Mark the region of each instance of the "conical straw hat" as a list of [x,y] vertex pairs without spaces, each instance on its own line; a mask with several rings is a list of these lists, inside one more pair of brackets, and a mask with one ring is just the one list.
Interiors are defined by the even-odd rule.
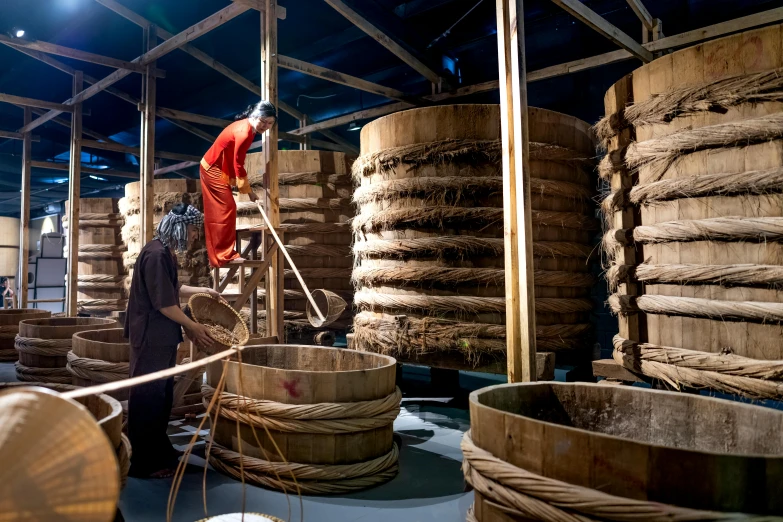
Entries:
[[0,391],[0,522],[45,522],[49,521],[82,522],[111,522],[115,515],[119,492],[119,474],[115,453],[108,439],[88,410],[75,401],[63,398],[51,389],[28,387]]

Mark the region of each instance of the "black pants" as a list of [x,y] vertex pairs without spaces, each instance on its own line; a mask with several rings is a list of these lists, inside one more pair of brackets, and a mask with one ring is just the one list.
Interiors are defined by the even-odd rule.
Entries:
[[[132,448],[131,466],[130,475],[135,476],[144,476],[176,464],[178,454],[168,439],[167,430],[173,399],[173,378],[154,381],[131,388],[128,403],[128,435]],[[147,343],[139,347],[131,347],[130,364],[130,376],[135,377],[174,367],[176,363],[177,345],[158,346]]]

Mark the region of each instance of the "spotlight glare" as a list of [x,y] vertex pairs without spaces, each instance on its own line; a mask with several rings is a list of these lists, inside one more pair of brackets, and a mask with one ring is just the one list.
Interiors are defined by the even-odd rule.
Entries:
[[20,29],[16,31],[15,36],[18,38],[20,38],[24,36],[25,32],[24,30]]

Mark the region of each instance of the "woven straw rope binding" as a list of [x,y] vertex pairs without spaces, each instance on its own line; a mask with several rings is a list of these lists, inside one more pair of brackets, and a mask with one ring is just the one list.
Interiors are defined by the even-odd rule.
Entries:
[[504,461],[475,445],[468,430],[464,436],[461,445],[464,457],[463,472],[468,483],[472,486],[496,509],[510,516],[524,520],[537,520],[549,522],[586,522],[591,521],[626,522],[670,522],[674,520],[703,521],[769,521],[777,518],[766,516],[757,516],[739,513],[724,513],[691,509],[649,501],[637,500],[612,495],[538,475]]
[[[233,422],[239,421],[251,425],[276,431],[302,433],[348,433],[379,428],[392,424],[399,413],[401,393],[397,387],[394,393],[381,399],[351,403],[329,403],[294,405],[250,398],[224,392],[218,397],[219,416]],[[210,465],[236,478],[244,478],[256,484],[274,488],[296,491],[297,484],[285,477],[293,474],[296,478],[300,492],[307,494],[336,494],[367,488],[387,481],[397,474],[399,450],[395,443],[388,454],[363,462],[339,465],[321,465],[275,462],[244,456],[215,444],[210,455]],[[215,389],[205,383],[202,387],[203,402],[207,405],[215,393]]]

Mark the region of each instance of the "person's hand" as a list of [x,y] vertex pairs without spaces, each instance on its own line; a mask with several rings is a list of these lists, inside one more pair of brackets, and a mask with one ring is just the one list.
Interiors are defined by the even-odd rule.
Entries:
[[248,196],[251,202],[256,202],[259,200],[259,196],[253,191],[248,192]]
[[213,346],[215,342],[208,328],[200,323],[193,322],[193,324],[187,330],[187,336],[197,347],[208,349]]
[[227,303],[223,297],[221,296],[219,292],[211,288],[205,287],[204,286],[203,291],[203,292],[209,294],[212,298],[217,299],[227,304]]

